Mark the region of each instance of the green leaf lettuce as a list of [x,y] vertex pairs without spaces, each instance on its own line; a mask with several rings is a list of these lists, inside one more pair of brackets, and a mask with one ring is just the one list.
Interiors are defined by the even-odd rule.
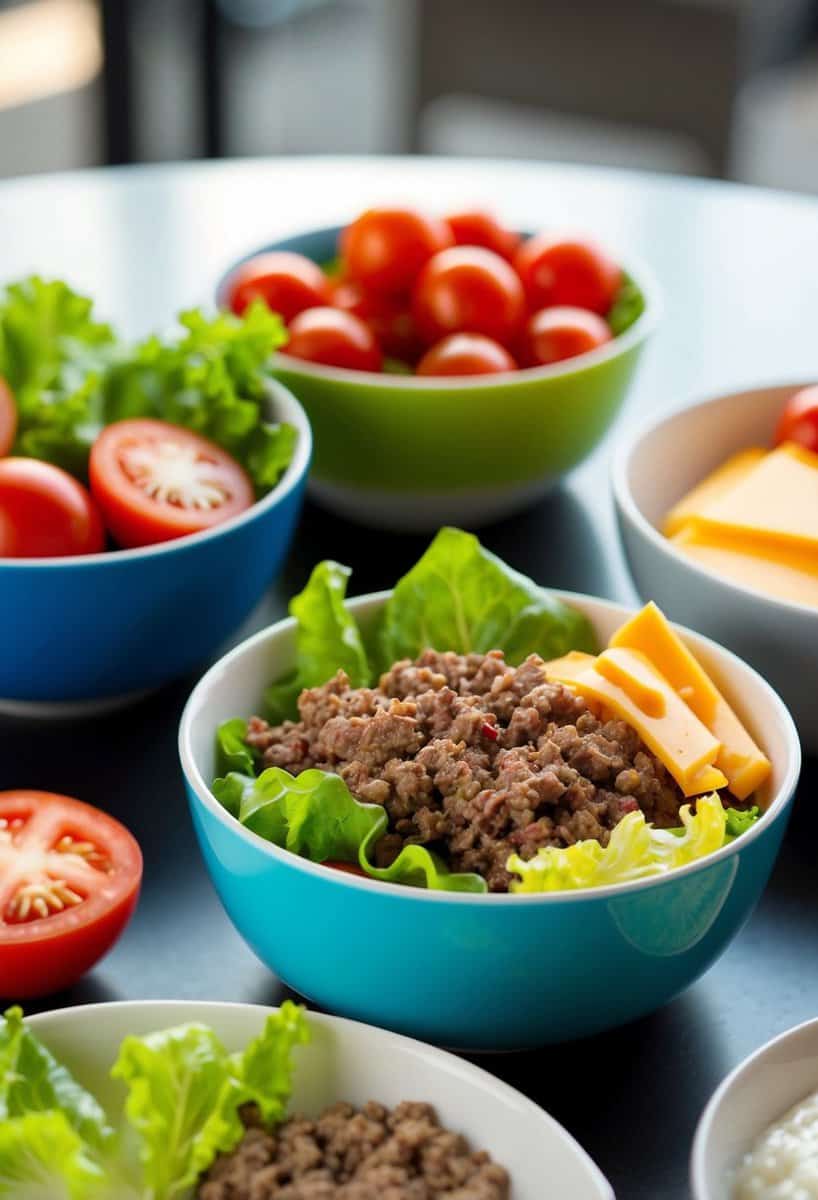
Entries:
[[232,774],[214,782],[213,789],[218,800],[248,828],[260,836],[289,851],[320,863],[330,860],[357,863],[369,877],[380,881],[458,892],[486,892],[486,883],[479,875],[449,872],[440,859],[422,845],[406,845],[390,866],[378,869],[369,858],[377,842],[386,831],[388,820],[382,805],[363,803],[354,798],[340,776],[314,769],[308,770],[295,777],[281,768],[268,768],[257,778]]

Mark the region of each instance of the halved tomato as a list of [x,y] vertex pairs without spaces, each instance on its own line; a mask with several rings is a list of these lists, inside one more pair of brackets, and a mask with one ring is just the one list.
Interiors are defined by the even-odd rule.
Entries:
[[111,948],[131,916],[137,902],[142,873],[142,855],[134,837],[116,819],[78,800],[52,793],[20,790],[0,793],[0,996],[16,999],[56,992],[73,984]]
[[105,536],[100,513],[89,492],[80,482],[56,465],[41,460],[21,457],[0,458],[0,557],[31,558],[93,554],[105,548]]
[[151,419],[127,419],[105,427],[94,444],[90,453],[89,474],[92,492],[99,505],[109,531],[123,548],[153,544],[205,530],[249,508],[255,500],[253,485],[243,468],[222,448],[198,434],[163,421]]
[[11,448],[16,434],[17,424],[17,411],[15,401],[10,388],[4,379],[0,377],[0,456],[7,454]]

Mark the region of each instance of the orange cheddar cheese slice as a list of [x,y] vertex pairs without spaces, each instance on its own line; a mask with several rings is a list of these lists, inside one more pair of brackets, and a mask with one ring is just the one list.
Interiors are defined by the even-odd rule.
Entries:
[[731,582],[779,599],[818,608],[818,554],[812,555],[807,551],[771,545],[745,537],[738,537],[720,532],[713,534],[700,526],[690,524],[678,531],[670,540],[691,561]]
[[737,452],[728,459],[679,501],[667,514],[664,525],[664,532],[667,537],[672,537],[690,521],[702,515],[712,503],[724,496],[758,464],[766,455],[767,451],[759,447],[753,447]]
[[637,650],[621,647],[603,651],[592,664],[569,656],[546,665],[549,675],[573,688],[587,699],[597,702],[633,727],[648,747],[666,767],[687,797],[724,788],[727,784],[726,776],[713,765],[721,749],[721,743],[704,725],[644,654]]
[[765,781],[771,771],[771,765],[705,670],[675,632],[659,608],[652,601],[615,632],[610,641],[611,648],[628,648],[645,656],[721,745],[714,764],[726,777],[730,791],[740,800],[746,799]]
[[694,530],[700,530],[711,538],[715,535],[741,536],[773,548],[780,547],[818,555],[818,455],[792,443],[787,443],[768,454],[724,492],[709,503],[689,522]]

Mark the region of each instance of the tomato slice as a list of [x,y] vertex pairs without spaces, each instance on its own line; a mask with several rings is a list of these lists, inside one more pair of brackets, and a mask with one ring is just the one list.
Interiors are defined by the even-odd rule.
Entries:
[[359,876],[364,878],[368,878],[365,871],[357,864],[338,860],[325,860],[322,865],[328,868],[336,870],[341,872]]
[[128,419],[105,427],[91,449],[89,472],[92,491],[102,511],[107,527],[120,545],[130,547],[149,545],[205,530],[236,515],[250,507],[255,499],[252,483],[242,467],[221,447],[192,431],[155,419]]
[[114,818],[78,800],[51,793],[23,790],[0,793],[0,995],[16,999],[45,994],[68,987],[90,969],[115,943],[136,906],[142,875],[142,856],[135,838]]
[[11,448],[16,434],[17,422],[17,411],[15,401],[11,390],[5,380],[0,377],[0,456],[7,454]]
[[0,458],[0,557],[22,558],[57,557],[96,553],[105,549],[105,536],[101,517],[97,506],[86,488],[69,474],[52,463],[24,457]]

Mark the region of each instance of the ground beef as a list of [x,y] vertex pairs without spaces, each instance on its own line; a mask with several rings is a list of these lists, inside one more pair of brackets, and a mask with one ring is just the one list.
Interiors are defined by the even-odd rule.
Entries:
[[471,1151],[463,1136],[443,1129],[430,1105],[404,1101],[392,1111],[372,1101],[359,1110],[346,1103],[335,1104],[315,1120],[294,1116],[271,1132],[253,1124],[253,1113],[245,1113],[251,1127],[234,1151],[217,1159],[198,1187],[197,1200],[438,1200],[509,1200],[509,1180],[506,1171],[492,1162],[486,1151]]
[[493,891],[507,891],[510,878],[504,867],[512,851],[528,860],[543,846],[563,847],[591,837],[607,845],[611,830],[627,812],[640,808],[648,820],[661,827],[676,826],[683,794],[661,762],[644,746],[635,730],[623,721],[598,719],[582,696],[548,678],[542,660],[533,654],[516,669],[508,665],[500,651],[466,655],[426,651],[418,660],[397,662],[380,680],[378,688],[351,688],[343,671],[323,686],[303,691],[299,700],[300,721],[273,727],[257,717],[249,722],[247,740],[260,753],[265,766],[280,766],[295,774],[312,766],[339,774],[359,800],[385,806],[391,828],[375,849],[378,865],[389,865],[407,842],[425,844],[441,853],[453,870],[479,872]]

